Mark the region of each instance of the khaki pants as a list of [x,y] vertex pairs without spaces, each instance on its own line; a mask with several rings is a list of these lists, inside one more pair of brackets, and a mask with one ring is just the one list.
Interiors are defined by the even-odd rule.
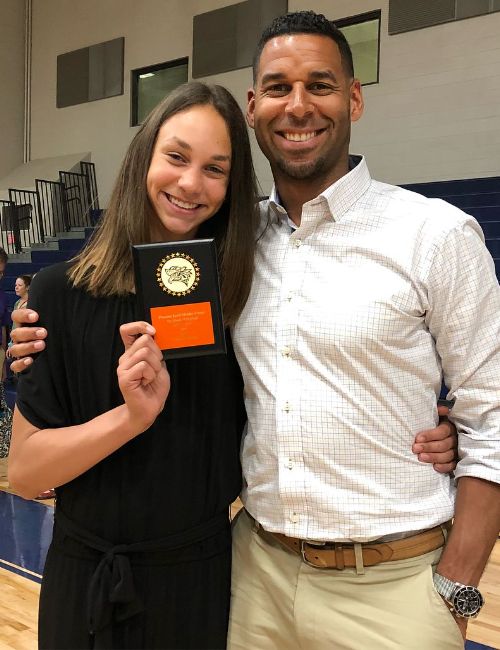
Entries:
[[325,570],[309,567],[296,555],[274,540],[265,540],[253,529],[251,519],[243,510],[235,520],[233,528],[233,561],[231,615],[227,650],[463,650],[464,644],[459,628],[433,585],[432,572],[442,549],[414,558],[366,567],[364,575],[357,575],[355,569]]

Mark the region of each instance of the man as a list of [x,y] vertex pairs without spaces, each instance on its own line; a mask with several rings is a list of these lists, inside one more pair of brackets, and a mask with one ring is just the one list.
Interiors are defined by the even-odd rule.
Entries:
[[[248,95],[248,122],[272,168],[275,184],[271,197],[260,205],[267,228],[259,241],[253,289],[232,337],[244,377],[248,423],[242,454],[245,485],[242,498],[246,508],[234,525],[232,609],[229,643],[231,649],[385,650],[392,648],[440,650],[463,647],[467,621],[482,605],[477,585],[500,528],[500,412],[498,383],[500,375],[500,290],[477,222],[448,204],[373,181],[363,158],[349,156],[350,127],[364,113],[360,82],[354,78],[350,49],[342,35],[322,16],[300,11],[277,19],[262,35],[254,62],[254,85]],[[411,456],[410,443],[416,431],[431,427],[442,373],[456,402],[452,414],[459,431],[458,489],[448,475],[437,474]],[[442,551],[452,515],[455,523]]]

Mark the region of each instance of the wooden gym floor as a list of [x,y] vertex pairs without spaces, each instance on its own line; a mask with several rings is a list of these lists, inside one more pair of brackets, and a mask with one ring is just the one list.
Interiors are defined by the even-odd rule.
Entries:
[[[46,548],[50,539],[52,515],[52,501],[42,502],[27,502],[10,494],[6,476],[7,462],[0,459],[0,650],[36,650],[37,610],[41,576]],[[481,583],[482,590],[485,595],[486,603],[480,616],[469,624],[467,650],[500,649],[500,539],[496,544]],[[233,506],[233,514],[238,510],[240,503]]]

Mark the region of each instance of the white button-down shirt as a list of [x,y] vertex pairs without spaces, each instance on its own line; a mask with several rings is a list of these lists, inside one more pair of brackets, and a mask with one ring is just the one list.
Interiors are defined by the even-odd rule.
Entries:
[[251,295],[234,331],[235,350],[244,375],[248,425],[241,452],[245,482],[242,498],[250,513],[268,530],[315,540],[366,540],[430,527],[450,519],[454,511],[455,481],[418,460],[410,448],[417,432],[436,426],[436,401],[443,377],[456,401],[452,414],[460,433],[457,477],[471,475],[500,483],[500,291],[491,259],[476,221],[451,205],[372,180],[363,158],[348,174],[303,207],[300,226],[293,231],[275,193],[260,206],[268,227],[259,241]]

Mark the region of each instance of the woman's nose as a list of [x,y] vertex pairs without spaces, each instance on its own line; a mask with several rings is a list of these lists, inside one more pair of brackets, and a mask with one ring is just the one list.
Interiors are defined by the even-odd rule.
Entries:
[[178,180],[178,184],[180,188],[192,194],[196,194],[200,191],[201,183],[201,176],[199,171],[193,168],[184,169]]

